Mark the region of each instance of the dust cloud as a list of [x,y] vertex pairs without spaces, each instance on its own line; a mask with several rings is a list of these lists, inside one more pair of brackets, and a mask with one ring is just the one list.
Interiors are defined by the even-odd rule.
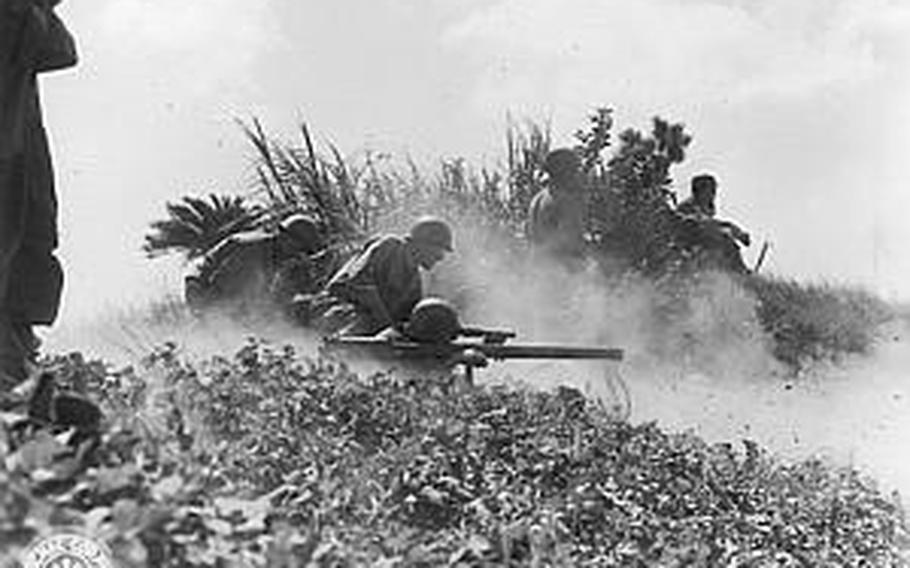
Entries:
[[656,421],[669,431],[692,431],[708,441],[738,444],[741,439],[752,439],[786,461],[817,457],[836,465],[851,466],[872,477],[884,491],[898,490],[907,504],[910,489],[910,323],[890,322],[873,354],[815,368],[795,376],[771,355],[771,342],[755,316],[756,299],[734,281],[720,274],[706,275],[687,292],[690,299],[680,310],[655,283],[632,279],[607,279],[594,265],[576,266],[569,270],[562,265],[528,256],[520,261],[501,255],[495,239],[465,220],[459,226],[458,254],[441,272],[437,280],[440,296],[454,295],[466,322],[515,329],[518,341],[618,347],[626,350],[623,363],[538,362],[493,363],[483,374],[488,381],[502,380],[546,388],[559,384],[571,385],[600,398],[608,408],[628,406],[628,417],[632,422]]
[[254,320],[241,322],[224,314],[208,313],[203,319],[192,315],[179,296],[169,295],[159,300],[109,310],[95,318],[56,328],[47,337],[42,350],[49,353],[81,352],[86,358],[98,358],[115,367],[135,365],[144,357],[171,342],[175,345],[180,356],[192,361],[204,360],[216,356],[231,356],[249,341],[262,341],[273,346],[290,346],[303,355],[316,355],[320,339],[308,330],[292,326],[278,316],[263,316]]
[[[794,378],[770,355],[770,344],[755,316],[755,299],[733,281],[721,275],[708,275],[687,292],[690,299],[681,310],[655,283],[632,279],[609,279],[593,264],[566,267],[513,250],[471,220],[456,220],[456,253],[436,269],[427,280],[427,294],[448,297],[459,307],[464,323],[515,330],[519,335],[515,342],[620,347],[626,352],[622,363],[549,361],[493,362],[478,375],[483,382],[504,381],[541,389],[563,384],[579,388],[635,423],[653,421],[669,431],[692,431],[710,442],[753,440],[787,461],[819,456],[836,464],[853,466],[873,477],[885,491],[899,490],[906,503],[910,492],[910,323],[892,323],[872,356],[850,360],[836,366],[820,367]],[[199,321],[189,316],[177,298],[168,298],[155,305],[122,310],[74,328],[58,328],[48,338],[44,351],[62,353],[75,350],[117,364],[132,364],[169,340],[191,359],[232,354],[252,336],[277,345],[292,345],[300,355],[315,356],[319,338],[272,318],[244,326],[220,317]]]

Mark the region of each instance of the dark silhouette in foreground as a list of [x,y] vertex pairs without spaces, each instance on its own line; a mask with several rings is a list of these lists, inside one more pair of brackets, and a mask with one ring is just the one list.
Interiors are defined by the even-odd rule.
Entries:
[[53,325],[58,313],[64,272],[54,252],[58,244],[57,217],[57,200],[50,152],[42,120],[38,83],[38,74],[69,68],[78,63],[74,40],[54,11],[55,1],[37,0],[6,0],[0,4],[0,391],[7,391],[27,378],[29,362],[36,358],[39,342],[33,332],[33,325]]

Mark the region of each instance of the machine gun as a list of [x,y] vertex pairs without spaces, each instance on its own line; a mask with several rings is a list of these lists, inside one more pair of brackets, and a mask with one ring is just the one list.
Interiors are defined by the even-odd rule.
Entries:
[[602,360],[622,361],[624,351],[617,348],[587,347],[544,344],[505,345],[508,340],[516,337],[515,332],[508,330],[495,330],[473,327],[461,327],[453,340],[442,342],[419,341],[402,333],[382,334],[375,336],[333,336],[325,339],[324,344],[329,351],[340,350],[353,350],[367,353],[377,358],[420,361],[428,362],[437,361],[443,366],[464,365],[467,380],[472,383],[474,369],[487,366],[488,360],[527,359]]

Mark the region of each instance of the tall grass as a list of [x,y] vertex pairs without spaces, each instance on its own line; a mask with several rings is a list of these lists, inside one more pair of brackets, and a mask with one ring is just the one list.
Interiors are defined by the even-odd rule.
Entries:
[[[309,212],[321,222],[330,243],[343,246],[360,243],[374,232],[405,229],[418,213],[442,213],[451,220],[468,219],[476,237],[488,239],[483,246],[507,249],[504,257],[519,255],[526,249],[525,234],[528,204],[544,183],[543,162],[552,145],[551,125],[510,119],[505,134],[505,162],[499,166],[477,168],[460,158],[442,158],[436,171],[419,167],[414,162],[368,153],[356,160],[347,157],[331,142],[317,148],[308,124],[300,124],[298,141],[286,142],[268,134],[257,118],[241,125],[255,153],[257,175],[251,207],[263,210],[261,224],[274,224],[289,211]],[[650,134],[627,128],[619,136],[619,145],[609,154],[613,124],[612,109],[600,108],[590,116],[587,126],[575,132],[576,149],[582,157],[587,178],[588,217],[587,228],[590,250],[610,279],[633,273],[660,281],[655,305],[685,312],[686,292],[692,272],[684,269],[689,260],[674,241],[670,216],[676,196],[672,189],[672,166],[682,162],[692,137],[679,125],[655,117]],[[808,285],[782,278],[760,276],[739,279],[757,299],[757,315],[774,345],[774,355],[795,370],[816,361],[869,352],[874,344],[878,325],[888,317],[889,308],[884,302],[863,291],[826,285]]]

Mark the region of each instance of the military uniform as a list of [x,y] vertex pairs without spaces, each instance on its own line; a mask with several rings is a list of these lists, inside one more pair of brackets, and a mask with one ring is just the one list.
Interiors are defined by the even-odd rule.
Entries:
[[[397,325],[407,321],[412,310],[422,297],[422,286],[418,263],[407,239],[391,235],[371,240],[331,278],[326,287],[326,300],[320,324],[324,331],[344,333],[354,335],[374,335],[390,325]],[[367,300],[368,295],[376,293],[386,313],[377,313]],[[386,316],[391,321],[383,321]]]
[[557,258],[580,258],[584,252],[585,204],[582,195],[567,194],[559,195],[551,188],[545,188],[537,193],[532,199],[529,208],[527,233],[529,241],[535,249],[552,255]]
[[743,260],[737,241],[739,240],[748,246],[748,235],[732,223],[725,221],[719,221],[714,219],[716,210],[713,201],[699,201],[692,196],[680,203],[676,210],[679,214],[679,233],[681,242],[687,249],[699,249],[706,255],[709,265],[722,266],[737,273],[745,273],[749,272]]
[[251,312],[266,309],[271,305],[270,291],[273,279],[287,259],[283,256],[278,236],[262,230],[252,230],[231,235],[223,240],[206,254],[186,278],[185,285],[186,301],[192,309],[201,310],[217,307],[227,308],[235,315],[247,315]]
[[295,297],[316,294],[325,287],[329,278],[339,270],[350,255],[344,246],[331,246],[315,254],[308,254],[302,253],[282,264],[271,284],[270,295],[275,302],[284,308],[292,308],[292,304]]
[[687,215],[703,216],[713,218],[715,214],[715,207],[713,202],[700,202],[693,197],[689,197],[679,204],[677,208],[677,212]]
[[57,203],[51,159],[41,114],[37,74],[67,68],[76,65],[77,57],[73,38],[50,8],[39,2],[12,0],[2,4],[0,18],[0,390],[26,377],[25,362],[34,355],[38,344],[32,332],[32,325],[51,325],[57,317],[63,282],[63,270],[53,253],[58,244],[57,223]]

